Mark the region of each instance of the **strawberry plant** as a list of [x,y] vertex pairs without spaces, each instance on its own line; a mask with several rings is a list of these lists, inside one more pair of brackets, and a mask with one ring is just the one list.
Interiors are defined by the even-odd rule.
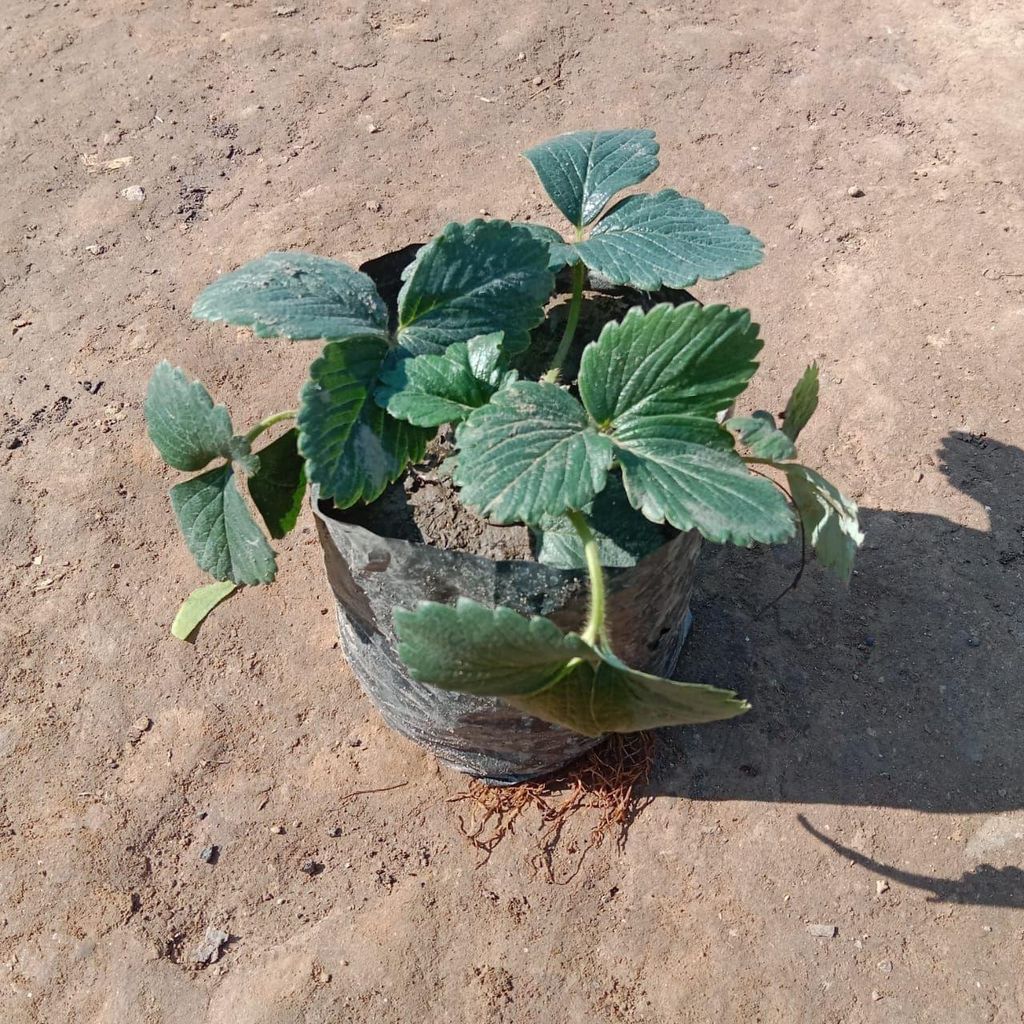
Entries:
[[[235,432],[228,411],[179,369],[160,363],[148,387],[145,410],[150,436],[168,466],[200,474],[171,488],[171,505],[197,565],[217,580],[186,600],[173,629],[184,637],[235,587],[272,582],[277,565],[267,537],[282,538],[295,524],[308,481],[339,510],[374,501],[420,459],[440,426],[454,425],[453,478],[463,503],[493,523],[528,525],[540,560],[561,568],[587,568],[590,612],[580,633],[563,631],[549,620],[460,598],[452,605],[427,602],[393,613],[400,654],[411,678],[443,689],[498,697],[531,714],[588,735],[729,718],[749,707],[731,691],[651,676],[619,660],[605,617],[605,567],[632,565],[665,542],[659,523],[739,545],[785,542],[800,529],[820,560],[847,579],[861,538],[854,503],[797,458],[796,442],[819,400],[816,366],[800,378],[779,425],[769,413],[728,416],[756,370],[762,340],[747,310],[691,302],[632,308],[582,348],[576,379],[564,380],[579,326],[587,277],[642,291],[685,288],[701,278],[715,280],[760,263],[762,246],[749,232],[672,189],[612,199],[647,178],[658,166],[658,146],[651,131],[623,130],[563,135],[525,152],[550,198],[571,224],[568,238],[548,227],[495,220],[448,224],[407,266],[393,317],[369,277],[338,261],[301,253],[272,253],[221,277],[202,292],[192,309],[195,317],[250,328],[257,337],[324,341],[293,411],[273,414],[245,432]],[[526,376],[527,355],[563,267],[571,279],[563,332],[544,372]],[[289,419],[295,424],[268,445],[256,445],[264,432]]]

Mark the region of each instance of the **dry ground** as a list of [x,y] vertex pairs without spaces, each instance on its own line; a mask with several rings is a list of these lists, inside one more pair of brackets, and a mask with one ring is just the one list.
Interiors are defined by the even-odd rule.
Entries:
[[[0,643],[0,1006],[8,1022],[497,1022],[1007,1024],[1024,1020],[1024,796],[1020,712],[1024,514],[1021,341],[1024,330],[1024,11],[1017,0],[822,0],[470,4],[252,0],[8,0],[0,6],[0,373],[2,384]],[[278,584],[230,600],[190,648],[167,636],[177,602],[201,579],[170,525],[164,474],[144,435],[140,399],[153,363],[168,355],[205,380],[242,422],[292,403],[311,350],[189,322],[195,292],[219,272],[272,248],[298,247],[357,262],[479,213],[554,220],[519,150],[562,129],[653,126],[663,145],[658,185],[676,185],[751,227],[768,245],[763,267],[697,294],[751,306],[769,343],[753,403],[775,409],[811,357],[823,362],[824,404],[807,438],[810,456],[859,499],[869,540],[848,591],[815,569],[776,613],[755,614],[793,573],[797,551],[706,552],[684,673],[741,689],[756,711],[735,724],[661,734],[655,801],[637,821],[624,854],[597,850],[573,885],[551,886],[530,872],[530,835],[512,836],[483,868],[457,832],[456,778],[381,725],[340,660],[310,514],[282,548]],[[233,936],[218,963],[200,970],[187,961],[209,924]],[[343,801],[349,791],[403,783],[403,788]],[[809,934],[807,924],[836,924],[834,939]],[[325,866],[315,878],[298,870],[309,857]],[[119,196],[130,185],[145,189],[141,204]]]

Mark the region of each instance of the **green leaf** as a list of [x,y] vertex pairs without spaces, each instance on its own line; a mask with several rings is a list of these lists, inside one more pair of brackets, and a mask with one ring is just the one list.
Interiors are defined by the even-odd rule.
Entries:
[[553,685],[531,694],[505,698],[514,706],[534,716],[556,723],[581,734],[594,736],[609,732],[631,732],[666,726],[700,724],[732,718],[748,711],[751,706],[731,691],[705,685],[676,681],[630,669],[606,653],[598,666],[585,663],[575,665]]
[[339,339],[354,335],[387,331],[387,311],[370,278],[342,262],[301,252],[272,252],[222,276],[202,291],[192,307],[192,315],[197,318],[251,328],[257,337],[283,337],[293,339]]
[[795,458],[796,450],[792,440],[782,431],[777,428],[771,415],[764,412],[757,412],[749,417],[734,417],[725,421],[724,426],[740,435],[741,440],[749,449],[754,457],[778,461],[782,461]]
[[275,555],[251,515],[235,485],[233,468],[229,465],[223,465],[173,487],[170,491],[172,506],[189,549],[200,568],[219,580],[231,580],[238,584],[251,585],[272,582],[276,573]]
[[762,245],[746,229],[730,223],[724,215],[707,209],[696,200],[682,196],[674,190],[664,190],[655,194],[631,196],[616,204],[594,229],[587,240],[575,243],[575,248],[586,264],[616,285],[627,285],[651,292],[662,287],[687,288],[700,278],[715,280],[727,277],[739,270],[756,266],[762,260]]
[[203,468],[215,457],[227,457],[233,440],[230,416],[225,406],[215,405],[205,388],[199,381],[190,381],[182,369],[173,367],[168,361],[162,361],[155,369],[148,385],[144,408],[149,436],[166,464],[177,469],[191,471]]
[[193,591],[182,604],[171,626],[171,634],[179,640],[186,641],[212,611],[220,603],[237,590],[237,584],[230,580],[217,582],[200,587]]
[[248,479],[249,492],[266,525],[271,537],[277,539],[283,538],[294,527],[301,509],[306,487],[305,464],[298,451],[298,432],[294,427],[258,452],[258,471]]
[[629,669],[610,653],[593,648],[575,634],[564,634],[547,619],[524,617],[506,608],[491,609],[461,597],[454,607],[428,602],[421,603],[414,611],[395,610],[395,626],[400,640],[399,654],[412,676],[420,682],[457,692],[499,697],[528,713],[590,736],[612,731],[633,731],[667,725],[696,723],[731,718],[750,707],[731,692],[707,686],[677,682]]
[[575,657],[592,655],[591,649],[577,636],[564,634],[546,618],[527,619],[508,608],[491,609],[465,598],[459,598],[454,607],[431,602],[420,602],[415,611],[395,609],[394,617],[401,659],[419,681],[462,692],[504,696],[536,689],[545,684],[551,675]]
[[805,371],[790,397],[783,415],[782,431],[794,442],[817,408],[819,393],[819,372],[817,363],[812,363]]
[[502,351],[502,333],[477,336],[466,343],[456,342],[439,355],[427,354],[405,359],[380,374],[380,383],[375,392],[375,401],[396,418],[423,427],[435,427],[445,423],[458,423],[465,419],[473,409],[484,405],[499,388],[517,377],[516,371],[507,371]]
[[784,497],[768,479],[752,474],[732,448],[732,437],[712,420],[688,416],[633,417],[615,430],[613,436],[627,494],[631,503],[653,522],[668,522],[680,530],[696,529],[706,538],[717,543],[732,542],[743,546],[756,542],[775,543],[792,537],[796,526]]
[[857,505],[817,472],[801,465],[788,464],[779,467],[785,471],[793,498],[807,535],[820,562],[835,571],[842,580],[849,581],[856,552],[864,538],[859,526]]
[[664,413],[711,416],[725,408],[745,389],[758,364],[753,360],[762,347],[757,324],[751,323],[748,311],[719,305],[702,307],[695,302],[677,306],[661,304],[646,312],[637,307],[629,310],[621,322],[606,324],[597,341],[587,346],[582,355],[579,382],[580,394],[586,408],[598,423],[607,424],[629,415],[658,415]]
[[480,335],[503,330],[507,352],[514,353],[527,348],[531,329],[543,320],[544,306],[554,287],[547,246],[525,229],[500,220],[485,221],[477,219],[466,224],[452,223],[420,251],[408,270],[399,297],[398,343],[411,354],[438,353],[451,344]]
[[589,503],[605,484],[612,459],[611,440],[597,432],[580,403],[566,391],[548,382],[516,381],[496,394],[489,404],[473,411],[458,429],[457,440],[461,455],[453,479],[462,488],[461,499],[498,523],[536,523],[546,514],[559,514],[570,508],[579,509]]
[[359,501],[373,501],[403,472],[410,461],[420,460],[433,433],[395,419],[373,401],[372,397],[388,347],[383,338],[362,336],[328,344],[319,358],[310,366],[310,378],[302,389],[297,420],[300,453],[306,458],[309,479],[320,486],[322,497],[333,499],[336,507],[347,508]]
[[[607,484],[590,505],[583,509],[598,545],[601,564],[606,567],[631,567],[663,545],[669,539],[663,528],[652,523],[631,505],[627,497],[619,474],[611,474]],[[547,516],[542,519],[536,532],[538,561],[562,569],[584,568],[586,564],[582,540],[567,516]]]
[[646,179],[658,166],[657,154],[659,150],[654,131],[643,129],[624,129],[605,131],[582,131],[561,135],[527,150],[523,155],[530,161],[550,198],[573,225],[579,228],[592,222],[601,212],[610,198],[619,192]]
[[552,228],[530,222],[518,222],[512,222],[514,226],[521,227],[530,232],[533,237],[542,242],[548,247],[549,259],[548,268],[555,273],[565,266],[577,263],[580,259],[573,246],[565,241],[561,234]]

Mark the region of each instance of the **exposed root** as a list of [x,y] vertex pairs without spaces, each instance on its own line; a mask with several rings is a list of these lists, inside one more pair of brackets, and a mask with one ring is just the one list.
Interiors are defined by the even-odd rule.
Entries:
[[[472,779],[465,790],[450,798],[449,803],[468,802],[473,810],[468,821],[459,815],[460,831],[483,856],[477,866],[483,866],[502,839],[513,833],[528,811],[535,810],[540,818],[534,837],[537,850],[529,860],[537,874],[542,872],[549,883],[565,885],[577,876],[588,853],[612,836],[620,853],[625,847],[630,825],[653,798],[636,796],[633,789],[648,782],[653,764],[654,740],[648,733],[616,734],[558,774],[545,779],[509,787],[493,787]],[[564,842],[566,851],[574,856],[574,868],[563,878],[556,877],[555,852]],[[592,810],[597,818],[582,838],[567,830],[577,815]]]

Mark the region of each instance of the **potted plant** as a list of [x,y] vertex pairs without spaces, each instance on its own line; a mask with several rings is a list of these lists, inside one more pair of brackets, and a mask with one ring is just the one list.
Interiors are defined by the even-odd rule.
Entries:
[[[149,435],[167,465],[200,473],[170,489],[174,514],[199,567],[218,581],[189,596],[172,627],[183,638],[234,588],[272,582],[277,564],[266,535],[280,539],[294,526],[309,483],[345,651],[363,686],[391,724],[458,767],[492,781],[510,782],[552,770],[611,732],[732,718],[748,704],[728,690],[670,679],[685,627],[699,538],[745,545],[785,542],[800,528],[821,561],[848,579],[860,537],[855,504],[796,457],[796,441],[818,403],[818,373],[813,364],[796,385],[780,424],[769,414],[729,415],[757,368],[762,341],[746,310],[649,298],[757,265],[762,246],[749,232],[672,189],[609,201],[656,170],[658,146],[651,130],[616,130],[564,134],[525,152],[550,197],[572,226],[568,239],[549,227],[496,220],[449,224],[406,263],[391,310],[370,276],[337,261],[299,252],[271,253],[215,280],[195,301],[193,316],[250,328],[255,335],[322,342],[294,411],[274,413],[243,433],[200,384],[165,362],[156,367],[144,402]],[[619,289],[618,315],[580,325],[589,286]],[[557,277],[568,279],[566,301],[551,309]],[[295,424],[265,445],[264,432],[291,420]],[[440,517],[453,528],[427,528]]]

